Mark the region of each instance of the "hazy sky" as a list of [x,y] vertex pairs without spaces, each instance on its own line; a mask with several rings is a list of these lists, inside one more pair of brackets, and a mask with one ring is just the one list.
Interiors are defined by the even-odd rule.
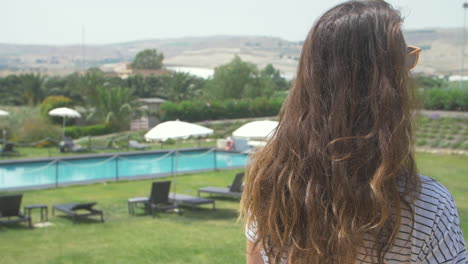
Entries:
[[[190,36],[225,35],[253,35],[276,36],[291,40],[303,40],[315,19],[329,8],[343,1],[329,0],[132,0],[0,0],[0,7],[2,11],[0,18],[0,43],[42,44],[72,44],[81,43],[83,27],[86,44],[101,44],[153,38],[168,38]],[[461,27],[463,23],[463,0],[388,0],[391,4],[400,9],[405,19],[404,29],[417,29],[437,27]]]

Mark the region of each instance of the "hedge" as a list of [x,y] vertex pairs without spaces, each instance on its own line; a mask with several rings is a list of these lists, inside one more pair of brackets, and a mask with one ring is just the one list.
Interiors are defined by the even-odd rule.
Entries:
[[87,136],[94,136],[108,134],[114,132],[110,125],[104,124],[95,124],[97,125],[83,126],[70,126],[65,128],[65,135],[73,138],[77,138]]
[[[179,103],[166,102],[162,104],[158,112],[159,118],[163,121],[174,120],[178,119],[191,122],[210,120],[256,117],[273,116],[277,116],[284,100],[284,96],[281,97],[246,99],[235,100],[233,99],[221,101],[183,101]],[[457,88],[432,88],[420,90],[418,94],[423,103],[423,109],[436,110],[468,111],[468,88],[463,89]]]
[[163,121],[174,120],[178,119],[191,122],[207,120],[229,119],[253,117],[274,116],[278,115],[279,111],[284,100],[284,98],[262,98],[248,99],[244,99],[236,100],[232,99],[220,101],[183,101],[179,103],[165,102],[167,103],[162,104],[158,112],[159,118]]
[[468,89],[466,88],[463,89],[459,88],[433,88],[431,89],[426,89],[420,92],[423,102],[425,109],[434,110],[441,110],[464,111],[468,111]]

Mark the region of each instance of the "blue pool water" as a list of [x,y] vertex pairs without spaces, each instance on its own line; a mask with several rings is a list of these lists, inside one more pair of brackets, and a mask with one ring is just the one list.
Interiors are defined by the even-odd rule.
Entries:
[[106,157],[79,159],[55,160],[42,162],[26,163],[0,164],[0,189],[17,188],[21,187],[48,185],[58,185],[68,183],[87,181],[108,180],[146,175],[160,175],[201,170],[210,170],[220,168],[238,167],[245,166],[247,160],[247,156],[243,154],[222,152],[216,152],[209,150],[198,151],[162,153],[158,153],[139,155]]

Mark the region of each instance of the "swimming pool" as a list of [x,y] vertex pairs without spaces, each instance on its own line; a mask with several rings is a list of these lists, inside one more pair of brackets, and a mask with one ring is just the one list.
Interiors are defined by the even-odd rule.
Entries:
[[92,156],[79,156],[56,159],[50,159],[10,162],[6,161],[0,162],[0,189],[25,189],[33,187],[42,187],[66,185],[76,183],[151,177],[164,176],[176,173],[192,172],[228,168],[235,168],[244,167],[247,161],[247,155],[238,153],[222,152],[211,149],[184,149],[186,150],[130,153],[126,153]]

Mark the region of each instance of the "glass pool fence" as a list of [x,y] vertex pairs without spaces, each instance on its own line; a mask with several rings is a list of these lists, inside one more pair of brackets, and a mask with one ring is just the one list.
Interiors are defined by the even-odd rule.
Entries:
[[190,150],[173,150],[168,152],[122,153],[111,155],[88,156],[84,157],[77,156],[43,160],[19,161],[4,161],[0,163],[0,189],[25,189],[54,187],[79,183],[116,180],[114,181],[142,178],[157,178],[176,174],[232,168],[240,168],[245,167],[247,160],[247,154],[218,151],[214,149],[194,149]]

